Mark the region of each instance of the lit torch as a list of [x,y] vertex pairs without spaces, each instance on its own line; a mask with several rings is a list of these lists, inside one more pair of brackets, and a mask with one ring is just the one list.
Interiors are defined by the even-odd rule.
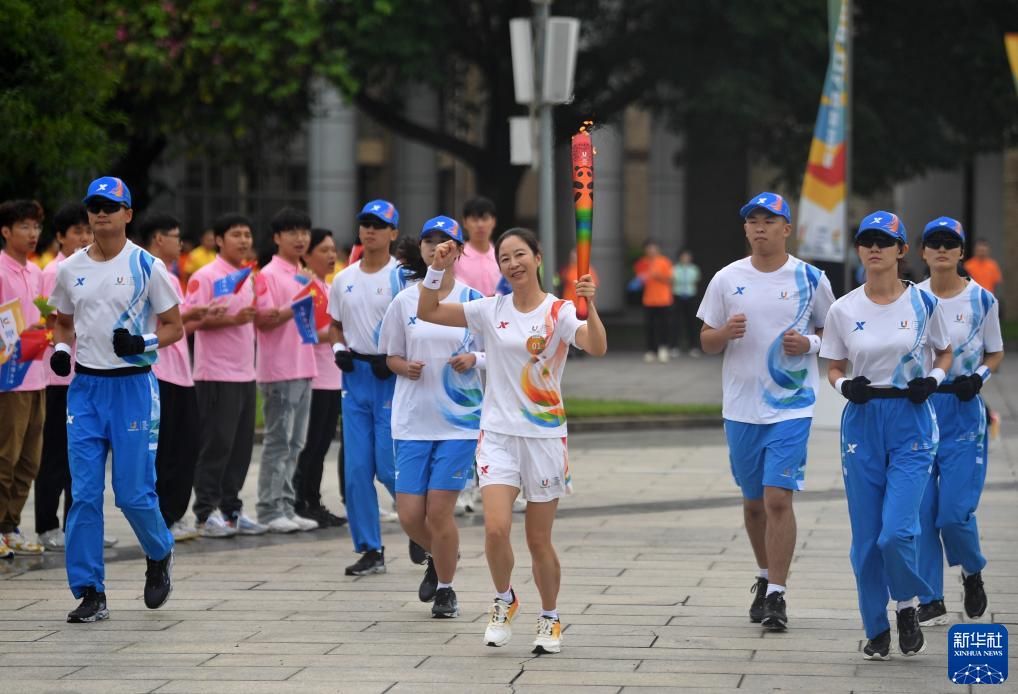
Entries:
[[[585,121],[578,133],[572,136],[571,147],[576,228],[577,280],[589,273],[593,209],[593,174],[594,152],[589,132],[592,121]],[[577,317],[582,320],[586,320],[588,313],[588,306],[586,298],[578,296],[576,308]]]

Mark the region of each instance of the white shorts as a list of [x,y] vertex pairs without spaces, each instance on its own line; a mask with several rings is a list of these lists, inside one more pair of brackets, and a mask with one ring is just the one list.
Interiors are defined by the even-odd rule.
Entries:
[[476,461],[480,488],[493,483],[517,487],[525,500],[538,502],[552,501],[572,492],[566,438],[543,438],[514,436],[482,431],[478,443]]

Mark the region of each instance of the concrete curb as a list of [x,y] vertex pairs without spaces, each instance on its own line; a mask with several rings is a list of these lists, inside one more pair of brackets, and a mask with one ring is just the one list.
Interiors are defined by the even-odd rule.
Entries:
[[[724,420],[719,416],[660,415],[656,416],[607,417],[594,417],[570,419],[568,423],[569,433],[592,433],[622,431],[641,431],[667,429],[721,428]],[[255,433],[255,443],[260,445],[263,441],[264,429],[257,429]],[[338,434],[334,440],[340,440]]]

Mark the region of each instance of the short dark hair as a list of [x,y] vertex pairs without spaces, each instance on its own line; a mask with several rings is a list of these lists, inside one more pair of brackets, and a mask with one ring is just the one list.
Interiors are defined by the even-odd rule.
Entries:
[[55,214],[53,218],[54,232],[58,237],[65,235],[68,230],[73,226],[78,225],[88,225],[89,222],[85,205],[79,202],[74,202],[63,205]]
[[147,247],[157,233],[164,233],[179,228],[181,224],[179,220],[171,214],[163,212],[151,212],[145,215],[138,228],[137,235],[140,245]]
[[310,216],[306,212],[290,207],[284,207],[274,214],[270,222],[270,227],[273,234],[296,229],[305,229],[310,230],[312,227]]
[[311,236],[307,251],[308,254],[327,238],[332,238],[333,232],[329,229],[317,227],[311,229]]
[[44,212],[40,203],[34,200],[21,199],[6,201],[0,204],[0,227],[6,226],[10,227],[19,222],[25,220],[32,220],[41,224],[44,218]]
[[496,216],[496,208],[494,202],[485,197],[477,196],[466,201],[463,208],[463,217],[483,217],[487,215]]
[[222,215],[215,219],[212,226],[212,230],[215,237],[222,238],[229,229],[236,226],[246,226],[254,232],[253,224],[250,218],[242,214],[235,212],[230,212]]

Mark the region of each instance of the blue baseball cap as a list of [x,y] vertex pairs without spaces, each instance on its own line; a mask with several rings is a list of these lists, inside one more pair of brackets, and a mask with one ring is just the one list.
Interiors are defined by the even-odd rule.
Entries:
[[395,228],[398,228],[399,220],[399,215],[397,210],[393,204],[385,200],[379,199],[367,202],[357,216],[358,221],[364,221],[371,218],[375,218]]
[[132,206],[131,194],[125,183],[120,178],[109,176],[105,176],[94,180],[89,186],[85,197],[82,203],[87,203],[89,199],[98,197],[124,204],[129,208]]
[[907,243],[907,234],[905,226],[898,216],[888,211],[879,210],[869,214],[861,221],[855,236],[856,239],[864,232],[870,230],[880,231],[903,243]]
[[424,238],[433,232],[441,232],[453,240],[459,243],[464,243],[464,239],[462,229],[458,223],[453,219],[444,215],[440,215],[426,221],[423,226],[421,231],[420,238]]
[[945,216],[941,216],[928,223],[924,229],[922,236],[923,241],[933,234],[939,232],[946,233],[955,237],[960,241],[964,243],[965,239],[965,234],[962,225],[958,220]]
[[770,192],[762,192],[751,199],[740,210],[740,216],[745,219],[758,208],[763,210],[769,214],[782,216],[791,224],[791,213],[788,205],[783,196]]

